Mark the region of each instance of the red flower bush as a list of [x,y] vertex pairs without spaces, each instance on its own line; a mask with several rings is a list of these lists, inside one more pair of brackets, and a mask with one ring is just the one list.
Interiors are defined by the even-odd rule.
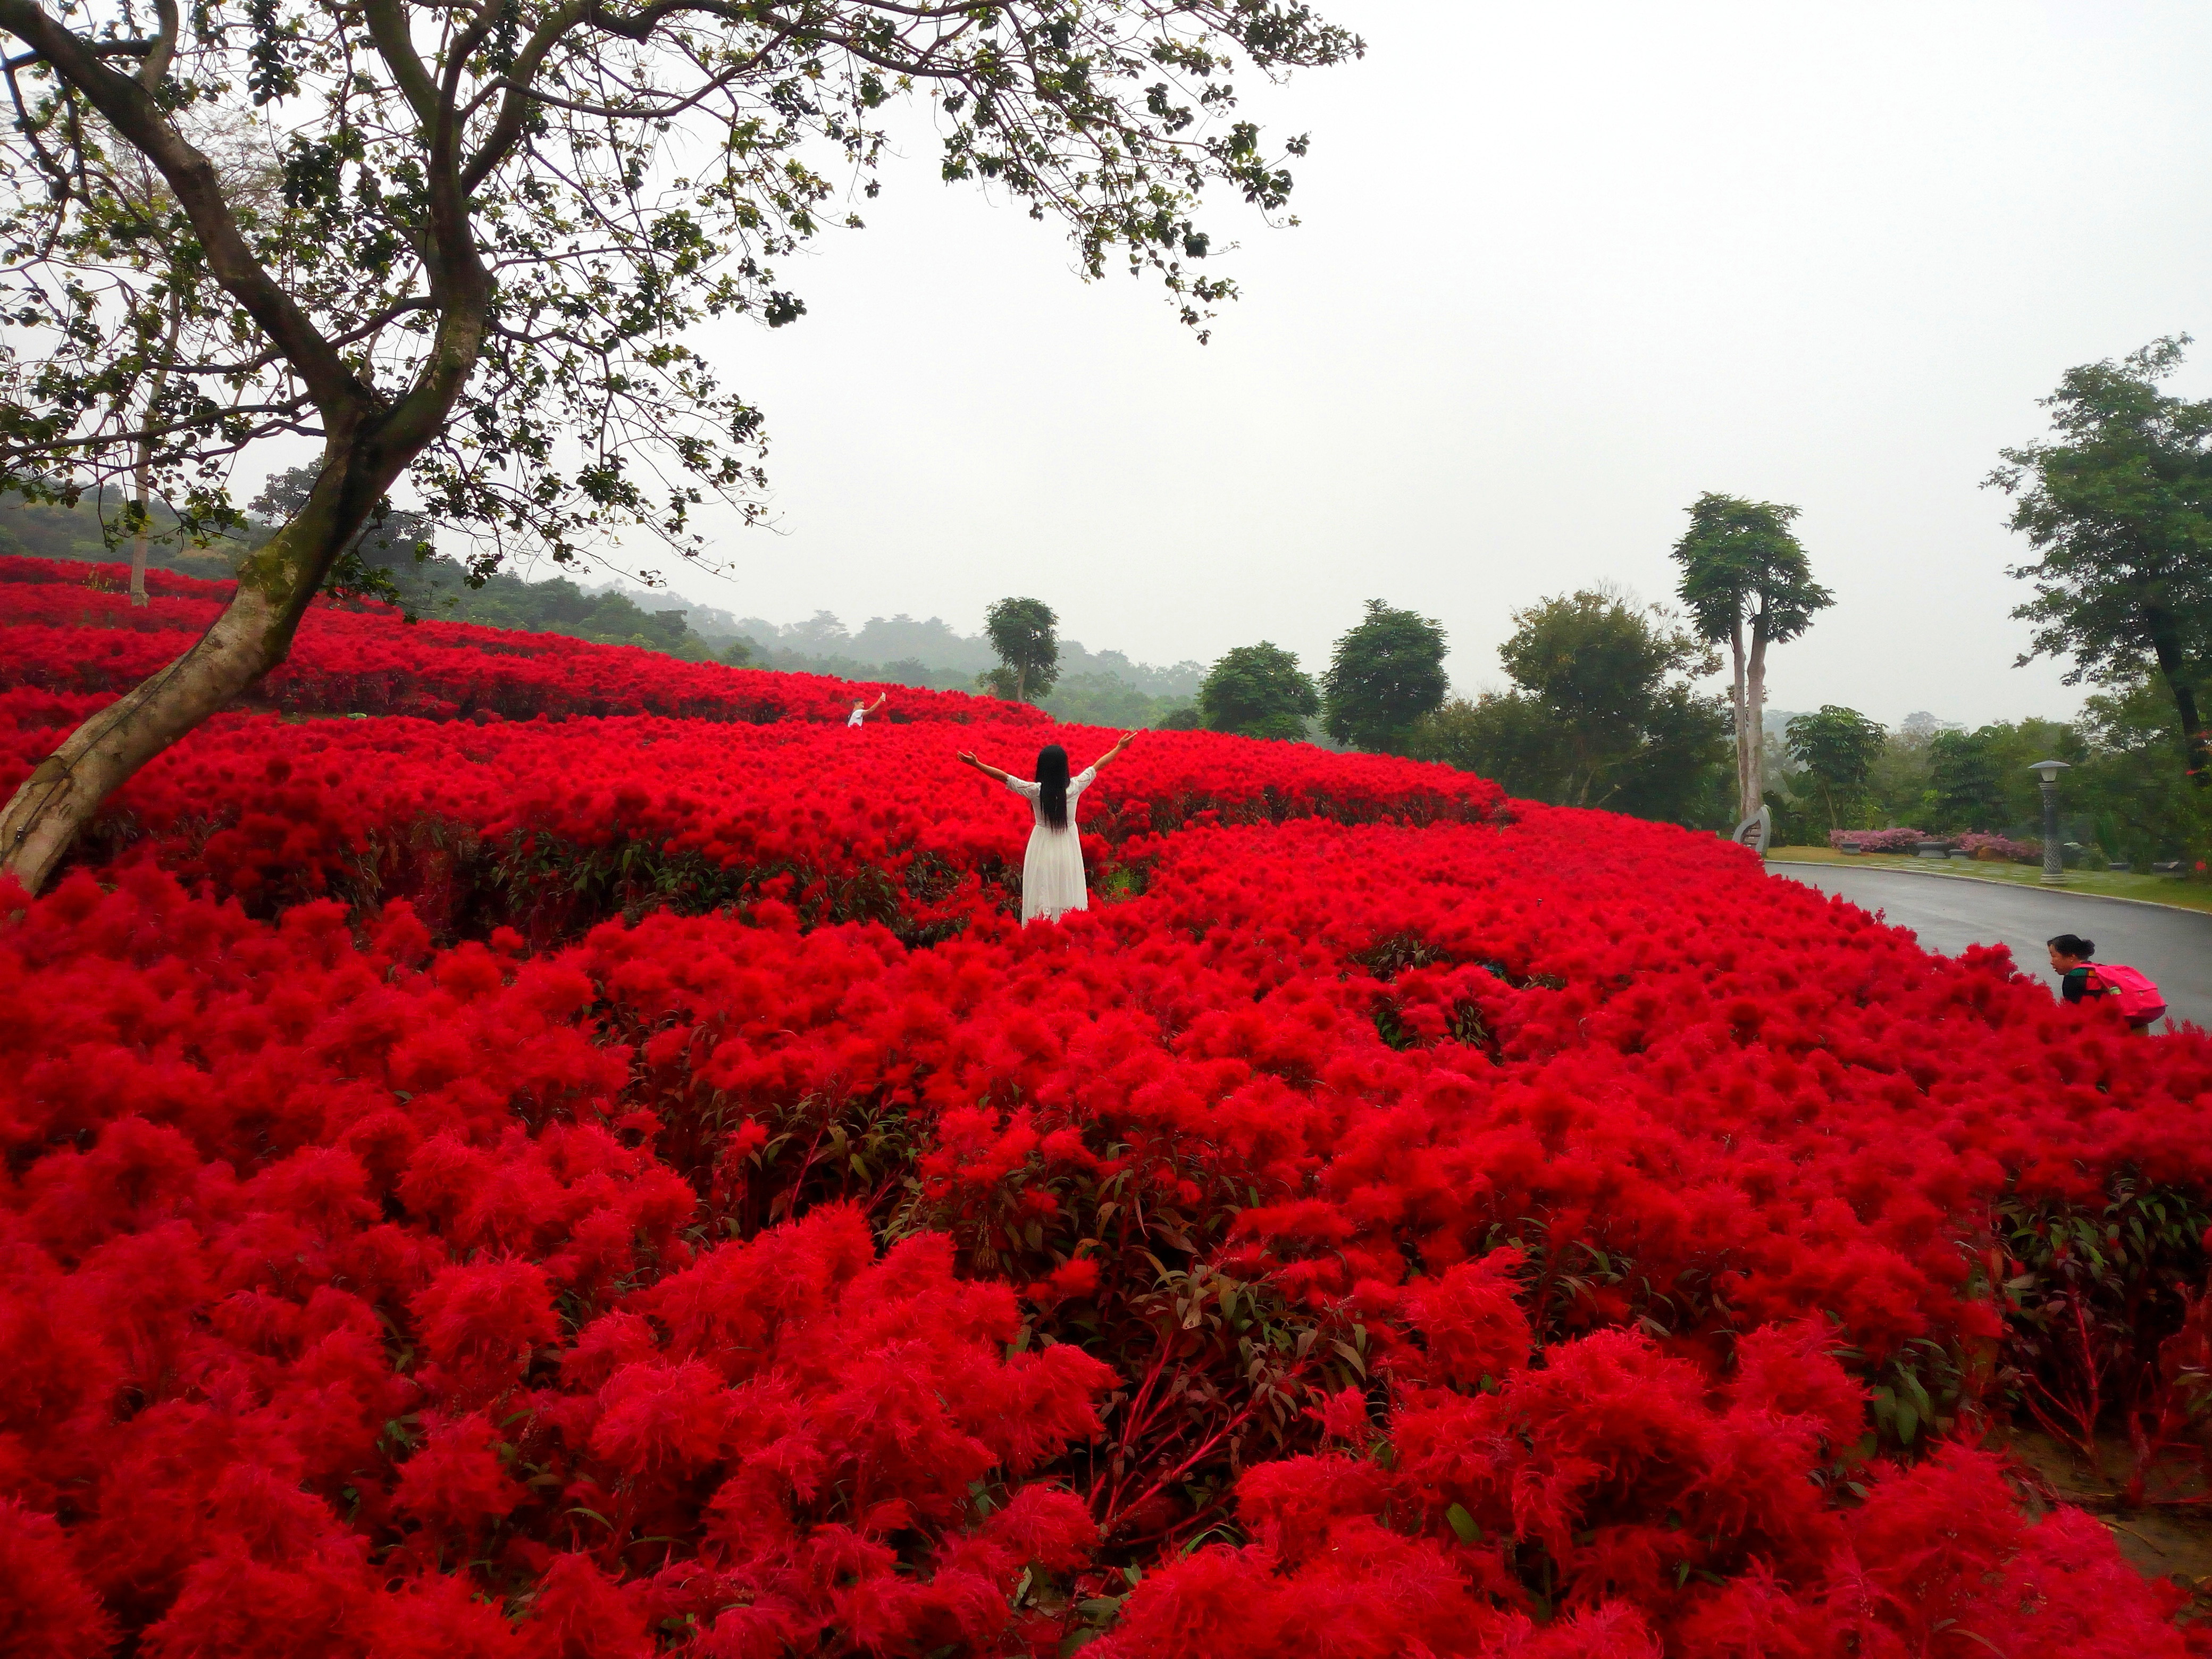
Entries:
[[[858,731],[630,720],[488,726],[399,720],[290,724],[264,717],[226,716],[149,766],[116,797],[90,850],[112,860],[148,858],[259,908],[336,893],[361,903],[404,896],[441,929],[511,923],[540,940],[644,902],[699,908],[780,895],[815,919],[874,919],[910,928],[941,927],[988,905],[1018,907],[1019,802],[954,764],[958,750],[978,743],[1014,768],[1027,769],[1039,732],[1027,724],[916,722]],[[1146,857],[1152,835],[1193,821],[1270,823],[1314,816],[1345,822],[1486,821],[1502,801],[1495,786],[1431,765],[1376,757],[1316,756],[1287,779],[1260,745],[1204,733],[1160,733],[1119,763],[1085,799],[1084,827],[1094,855]],[[21,690],[0,695],[0,787],[12,790],[94,702]],[[1103,753],[1113,738],[1086,728],[1054,727],[1054,738]]]
[[[2118,1560],[2097,1524],[2069,1510],[2031,1526],[2018,1511],[1997,1459],[1954,1444],[1913,1468],[1867,1468],[1863,1501],[1839,1509],[1827,1499],[1833,1421],[1792,1412],[1743,1376],[1716,1400],[1709,1377],[1628,1333],[1604,1333],[1559,1346],[1547,1370],[1516,1372],[1495,1395],[1446,1395],[1401,1407],[1376,1449],[1287,1459],[1251,1471],[1237,1498],[1248,1546],[1207,1547],[1144,1581],[1097,1653],[1106,1659],[1131,1656],[1431,1653],[1482,1659],[1531,1654],[1724,1656],[2122,1652],[2179,1656],[2192,1650],[2170,1621],[2179,1592],[2146,1585]],[[1771,1328],[1745,1339],[1747,1352],[1802,1340]],[[1815,1359],[1826,1395],[1849,1391],[1834,1362]],[[1543,1560],[1537,1589],[1524,1557]]]
[[[563,636],[427,620],[408,624],[393,608],[372,604],[343,607],[319,599],[304,618],[288,659],[258,686],[254,700],[291,714],[410,714],[441,720],[654,714],[712,721],[844,720],[863,688],[825,677],[752,671],[680,660],[641,647],[598,645]],[[122,567],[88,567],[15,557],[0,562],[0,627],[6,627],[10,651],[0,663],[0,690],[20,687],[70,694],[120,693],[177,656],[220,614],[230,586],[153,572],[147,606],[129,605]],[[1029,707],[954,693],[900,687],[877,720],[994,719],[1003,724],[1041,725],[1045,717]]]
[[[1085,799],[1094,909],[1027,929],[1015,922],[1021,805],[953,767],[960,746],[1018,765],[1045,729],[1025,711],[848,730],[813,714],[802,684],[775,724],[637,714],[513,723],[225,715],[143,772],[51,892],[0,909],[0,1639],[30,1654],[1001,1654],[1900,1655],[2188,1652],[2172,1593],[2134,1577],[2102,1528],[2065,1508],[2032,1521],[1984,1431],[2017,1403],[2061,1425],[2137,1432],[2139,1497],[2191,1452],[2203,1353],[2212,1042],[2133,1037],[2102,1010],[2063,1006],[1994,950],[1948,960],[1709,836],[1520,802],[1446,769],[1200,734],[1147,736]],[[95,698],[25,684],[0,696],[0,781],[13,785]],[[30,638],[159,639],[59,611],[9,630]],[[424,633],[333,610],[333,627]],[[589,677],[562,641],[532,660]]]

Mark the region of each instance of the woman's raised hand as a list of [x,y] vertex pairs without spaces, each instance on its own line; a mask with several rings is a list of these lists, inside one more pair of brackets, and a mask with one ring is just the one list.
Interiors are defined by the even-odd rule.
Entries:
[[973,768],[988,777],[1003,781],[1011,781],[1010,775],[989,764],[981,762],[974,752],[963,750],[958,752],[958,758],[962,763]]
[[1109,763],[1125,749],[1128,746],[1136,734],[1133,731],[1127,731],[1122,733],[1114,746],[1099,757],[1092,765],[1092,770]]

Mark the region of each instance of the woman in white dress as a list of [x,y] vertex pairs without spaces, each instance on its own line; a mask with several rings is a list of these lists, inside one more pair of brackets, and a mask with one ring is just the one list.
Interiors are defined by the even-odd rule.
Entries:
[[979,760],[971,751],[960,752],[961,762],[1005,784],[1032,804],[1034,825],[1025,855],[1023,882],[1023,922],[1040,917],[1054,918],[1068,911],[1087,909],[1087,888],[1075,820],[1078,799],[1099,770],[1130,744],[1135,733],[1126,731],[1112,749],[1081,773],[1071,777],[1066,751],[1058,743],[1044,746],[1037,758],[1035,781],[1023,781]]

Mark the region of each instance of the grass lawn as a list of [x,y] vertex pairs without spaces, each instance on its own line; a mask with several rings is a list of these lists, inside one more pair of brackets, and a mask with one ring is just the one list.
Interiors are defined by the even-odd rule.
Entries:
[[[1848,856],[1826,847],[1779,847],[1770,849],[1769,859],[1775,862],[1814,863],[1906,870],[1928,875],[2039,885],[2040,866],[1949,859],[1940,862],[1908,854],[1868,854]],[[2063,890],[2146,901],[2179,908],[2212,912],[2212,884],[2157,875],[2130,873],[2087,872],[2069,871]]]

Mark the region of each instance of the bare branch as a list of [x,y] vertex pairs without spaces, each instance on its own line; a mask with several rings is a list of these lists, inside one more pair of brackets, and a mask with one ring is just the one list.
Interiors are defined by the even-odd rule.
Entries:
[[139,70],[139,82],[150,93],[158,88],[173,57],[180,30],[180,13],[176,0],[155,0],[160,33],[150,44]]
[[[95,56],[103,58],[121,56],[144,57],[153,52],[161,43],[157,40],[137,39],[88,43],[88,49]],[[35,49],[0,61],[9,70],[23,68],[45,61],[44,54]]]

